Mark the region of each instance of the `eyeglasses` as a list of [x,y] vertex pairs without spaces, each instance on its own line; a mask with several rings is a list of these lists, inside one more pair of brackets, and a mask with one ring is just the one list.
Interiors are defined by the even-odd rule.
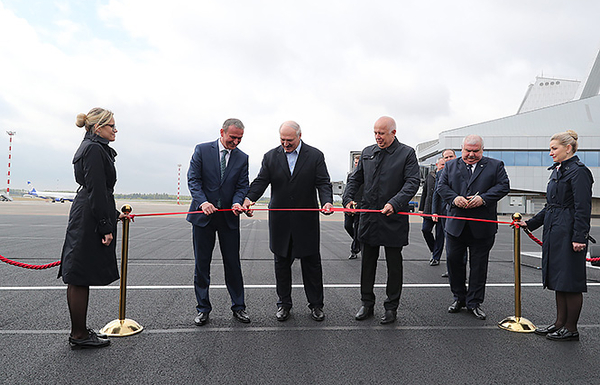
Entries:
[[117,132],[116,129],[116,125],[114,124],[108,124],[104,125],[110,127],[113,132]]

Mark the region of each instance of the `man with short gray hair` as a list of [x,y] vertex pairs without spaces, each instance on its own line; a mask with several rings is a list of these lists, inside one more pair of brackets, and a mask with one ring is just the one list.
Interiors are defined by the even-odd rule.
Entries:
[[[462,149],[462,157],[446,163],[437,188],[438,193],[449,206],[448,215],[452,217],[463,217],[497,221],[497,202],[508,193],[510,189],[508,176],[502,161],[483,156],[483,139],[477,135],[469,135],[464,138]],[[447,264],[450,284],[454,299],[447,311],[451,313],[458,313],[465,306],[477,319],[486,320],[486,315],[481,308],[484,298],[490,250],[493,246],[497,229],[497,223],[448,218],[445,225],[446,235]],[[465,254],[468,250],[470,271],[468,289],[466,285],[466,267]]]
[[274,255],[276,283],[276,289],[278,297],[276,319],[281,322],[285,321],[289,318],[292,305],[292,264],[297,257],[301,261],[302,277],[311,317],[316,321],[323,321],[325,316],[323,310],[324,302],[320,242],[319,213],[315,211],[305,211],[293,209],[318,209],[320,203],[324,212],[331,214],[333,198],[332,188],[323,153],[300,139],[302,134],[299,124],[293,121],[286,121],[280,127],[279,132],[281,145],[267,152],[264,156],[259,174],[251,184],[243,207],[251,213],[250,207],[261,197],[270,184],[271,188],[270,209],[292,209],[279,211],[269,211],[269,228],[270,248]]

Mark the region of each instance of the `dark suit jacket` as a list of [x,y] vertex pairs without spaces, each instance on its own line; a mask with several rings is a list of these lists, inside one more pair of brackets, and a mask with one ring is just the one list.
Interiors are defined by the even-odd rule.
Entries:
[[[497,202],[510,191],[509,180],[502,161],[486,157],[482,157],[471,177],[464,161],[461,157],[447,162],[440,178],[437,191],[444,201],[448,202],[449,206],[448,216],[466,217],[493,220],[497,220]],[[470,227],[474,238],[479,239],[493,236],[497,231],[497,223],[478,222]],[[456,207],[453,203],[457,196],[465,197],[475,195],[477,192],[484,199],[485,205],[472,209],[464,209]],[[460,236],[465,226],[465,220],[453,219],[447,219],[445,229],[447,233],[456,237]]]
[[[192,197],[190,211],[198,211],[201,204],[207,201],[217,207],[219,200],[222,208],[229,209],[235,203],[243,204],[249,186],[248,171],[248,155],[237,148],[231,151],[229,160],[222,180],[221,178],[218,141],[204,143],[197,145],[191,160],[187,176],[189,189]],[[188,214],[186,219],[194,225],[204,227],[210,222],[212,215],[208,216],[204,214]],[[228,226],[232,229],[239,228],[239,217],[230,212],[224,212]]]
[[421,197],[419,205],[419,209],[425,214],[432,214],[432,202],[435,189],[436,179],[436,174],[433,170],[426,175],[423,186],[422,191]]
[[432,214],[445,215],[447,214],[447,205],[446,203],[439,194],[439,191],[437,190],[439,183],[440,178],[441,180],[441,175],[444,169],[436,172],[434,190],[432,198],[432,205],[431,212]]
[[[363,149],[357,168],[350,176],[343,195],[343,203],[345,207],[350,201],[356,201],[356,194],[360,186],[364,183],[364,191],[360,208],[381,210],[387,203],[391,204],[396,212],[409,212],[409,202],[417,191],[420,181],[418,162],[415,153],[414,149],[394,139],[393,143],[388,147],[382,150],[375,144]],[[409,221],[407,215],[394,214],[387,216],[380,213],[361,213],[360,218],[358,236],[360,241],[373,246],[401,247],[408,244]]]
[[[271,185],[271,196],[269,208],[275,209],[298,208],[319,208],[326,203],[333,203],[332,187],[323,154],[321,151],[302,142],[293,175],[290,175],[288,163],[283,147],[279,146],[267,152],[264,156],[259,174],[250,186],[247,196],[250,200],[255,201],[261,197],[267,187]],[[287,256],[291,241],[292,247],[292,257],[298,258],[319,253],[320,238],[319,219],[319,212],[307,212],[269,211],[270,248],[273,253],[280,256]],[[317,193],[321,204],[317,201]]]

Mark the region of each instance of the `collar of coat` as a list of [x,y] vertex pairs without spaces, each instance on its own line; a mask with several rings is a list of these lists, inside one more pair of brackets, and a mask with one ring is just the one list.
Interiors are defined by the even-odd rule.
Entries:
[[93,142],[96,142],[103,146],[107,151],[113,160],[117,156],[117,152],[111,147],[109,145],[110,141],[92,132],[86,132],[84,139],[84,140],[87,139]]
[[374,153],[381,152],[379,151],[384,151],[390,154],[393,154],[400,145],[400,143],[396,137],[394,137],[394,139],[390,146],[387,147],[382,149],[376,144],[375,146]]
[[549,170],[553,170],[557,168],[558,166],[562,167],[560,168],[568,166],[572,163],[580,161],[577,155],[573,155],[572,157],[562,162],[556,162],[551,166],[547,169]]

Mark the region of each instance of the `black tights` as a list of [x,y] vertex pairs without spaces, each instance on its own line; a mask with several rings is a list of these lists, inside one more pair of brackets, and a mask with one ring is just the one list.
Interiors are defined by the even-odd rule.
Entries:
[[87,322],[86,322],[89,297],[89,286],[79,286],[68,284],[67,291],[67,299],[71,321],[71,337],[78,339],[84,339],[88,337]]
[[583,302],[583,293],[565,292],[555,291],[557,310],[557,317],[554,326],[561,327],[563,326],[570,331],[577,331],[577,325],[581,311]]

